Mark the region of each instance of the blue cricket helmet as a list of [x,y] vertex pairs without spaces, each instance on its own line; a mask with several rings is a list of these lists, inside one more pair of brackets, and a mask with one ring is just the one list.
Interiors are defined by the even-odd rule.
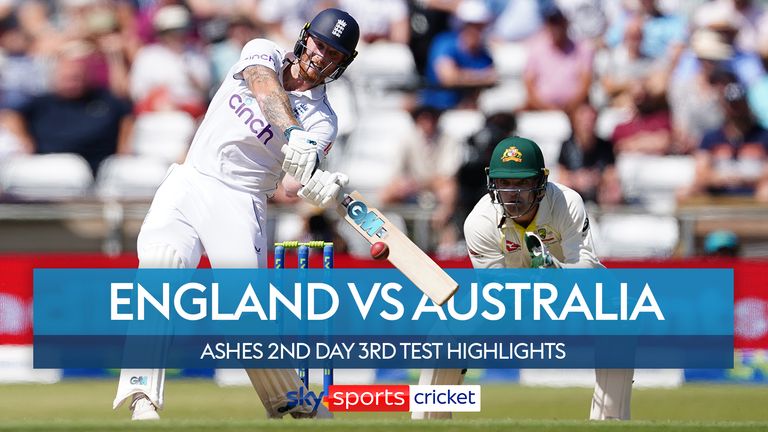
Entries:
[[346,12],[335,8],[330,8],[322,11],[315,16],[312,21],[305,24],[295,45],[294,53],[299,58],[306,48],[306,38],[310,35],[321,40],[346,56],[345,60],[341,62],[333,73],[328,76],[332,80],[338,79],[357,55],[356,47],[360,36],[359,26],[356,20]]

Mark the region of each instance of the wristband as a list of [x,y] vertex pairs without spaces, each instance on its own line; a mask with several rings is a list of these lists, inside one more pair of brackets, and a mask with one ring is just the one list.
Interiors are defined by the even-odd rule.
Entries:
[[300,130],[304,130],[300,127],[295,125],[290,125],[284,132],[285,139],[289,141],[290,139],[290,135],[292,131],[297,129]]

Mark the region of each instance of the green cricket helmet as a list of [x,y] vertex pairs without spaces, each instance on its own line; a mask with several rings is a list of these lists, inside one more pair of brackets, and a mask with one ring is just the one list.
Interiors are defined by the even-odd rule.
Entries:
[[[540,147],[532,140],[517,136],[512,136],[501,140],[494,149],[490,162],[490,166],[486,169],[488,190],[493,202],[503,204],[507,217],[516,218],[524,215],[532,210],[544,197],[549,170],[545,166],[544,158]],[[532,188],[498,187],[496,179],[528,179],[530,178],[538,179]],[[530,194],[534,195],[532,199],[527,199]],[[502,192],[508,199],[502,199]]]

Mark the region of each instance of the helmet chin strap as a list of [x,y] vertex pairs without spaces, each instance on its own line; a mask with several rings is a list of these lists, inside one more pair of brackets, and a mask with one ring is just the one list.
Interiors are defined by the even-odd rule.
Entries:
[[[300,55],[296,56],[296,62],[300,67],[303,65],[308,69],[310,68],[315,69],[320,77],[323,77],[322,80],[316,80],[311,85],[316,86],[322,84],[327,84],[335,80],[339,77],[331,77],[335,71],[325,75],[325,70],[333,65],[330,63],[322,70],[321,70],[314,66],[310,59],[311,56],[307,53],[306,43],[302,41],[298,42],[300,43],[303,48],[300,52]],[[308,57],[306,61],[302,61],[301,56],[306,53]],[[340,67],[336,64],[336,68]]]
[[500,218],[498,223],[497,228],[501,228],[504,224],[507,218],[514,220],[524,216],[534,210],[541,200],[537,199],[537,200],[532,201],[528,207],[524,212],[516,214],[511,214],[508,210],[508,205],[504,204],[499,201],[493,200],[493,202],[497,207]]
[[[505,217],[508,217],[512,219],[516,219],[526,215],[532,211],[539,203],[541,199],[536,199],[531,201],[528,206],[524,211],[520,212],[519,210],[519,204],[508,204],[501,202],[500,203],[504,211]],[[514,207],[517,211],[518,210],[517,214],[512,214],[510,211],[510,207]]]
[[308,60],[306,61],[298,60],[300,69],[304,67],[305,72],[303,72],[308,79],[307,71],[311,68],[317,71],[318,77],[311,82],[314,87],[324,82],[324,80],[322,72],[313,66],[312,62]]
[[[314,85],[327,84],[331,82],[336,80],[338,78],[331,78],[332,73],[326,75],[323,70],[319,70],[311,61],[307,61],[307,68],[312,68],[318,71],[318,75],[323,78],[320,80],[315,82]],[[332,65],[333,64],[326,65],[326,69]]]
[[[516,192],[517,196],[515,202],[511,203],[507,203],[502,199],[501,194],[502,190],[497,189],[492,179],[487,176],[488,187],[489,193],[491,197],[492,203],[500,205],[503,211],[503,215],[512,219],[519,218],[526,215],[532,211],[544,198],[547,176],[544,176],[538,187],[532,189],[522,190],[506,190],[506,192]],[[537,195],[528,204],[524,210],[520,211],[520,204],[518,200],[521,193],[533,192]],[[512,209],[516,210],[513,213]]]

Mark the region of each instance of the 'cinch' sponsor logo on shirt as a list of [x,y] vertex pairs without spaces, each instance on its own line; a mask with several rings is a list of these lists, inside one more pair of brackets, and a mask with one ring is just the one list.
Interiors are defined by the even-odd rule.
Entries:
[[235,93],[230,98],[228,104],[229,108],[233,110],[237,117],[262,141],[264,145],[267,145],[269,140],[273,138],[274,135],[270,124],[263,119],[258,117],[255,111],[247,107],[248,102],[252,102],[252,98],[247,98],[244,100],[240,94]]
[[273,57],[271,55],[265,54],[255,54],[243,59],[246,61],[254,60],[255,59],[259,59],[269,61],[270,63],[274,63]]

